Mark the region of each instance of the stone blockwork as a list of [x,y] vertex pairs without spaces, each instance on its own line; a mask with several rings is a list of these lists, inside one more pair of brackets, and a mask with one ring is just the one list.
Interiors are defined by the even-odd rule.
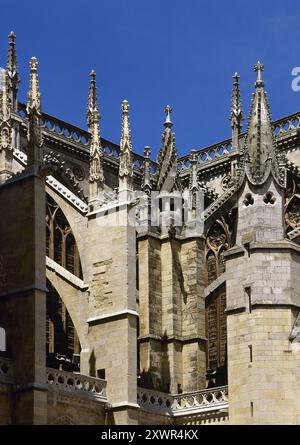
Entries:
[[51,425],[62,425],[66,424],[81,425],[100,425],[109,424],[109,420],[108,413],[104,404],[96,402],[85,400],[81,398],[71,397],[70,395],[60,394],[49,390],[47,403],[48,409],[47,423]]
[[139,276],[147,279],[139,280],[140,346],[140,360],[141,384],[165,391],[170,389],[173,393],[181,390],[190,391],[203,388],[206,370],[205,345],[204,268],[204,243],[201,238],[180,240],[176,239],[162,241],[152,236],[144,236],[138,240]]
[[0,384],[0,425],[10,425],[14,423],[13,400],[13,393],[10,386],[4,384]]
[[[34,57],[30,63],[30,88],[27,105],[17,102],[18,75],[14,36],[11,32],[6,79],[1,94],[0,117],[1,184],[0,189],[0,334],[5,330],[6,349],[0,352],[0,424],[125,424],[164,425],[300,423],[299,397],[300,255],[299,145],[300,112],[272,123],[260,63],[254,67],[257,74],[247,133],[241,134],[243,117],[237,72],[234,77],[230,117],[232,138],[178,158],[170,106],[166,106],[163,136],[157,162],[151,159],[149,146],[143,156],[133,152],[132,147],[128,101],[122,101],[121,147],[100,137],[101,112],[97,102],[95,72],[91,73],[87,118],[88,132],[42,112],[38,78],[38,62]],[[158,221],[149,221],[152,209]],[[146,223],[135,226],[132,221]]]
[[299,387],[299,348],[295,349],[290,343],[289,332],[293,325],[295,312],[289,308],[276,307],[254,308],[251,313],[232,314],[228,316],[228,351],[230,399],[229,411],[230,424],[298,424],[300,420],[298,399]]
[[[255,424],[259,423],[272,424],[291,424],[299,422],[299,406],[297,399],[299,380],[298,370],[299,350],[292,345],[289,338],[300,306],[300,286],[299,277],[300,273],[299,248],[292,243],[283,240],[282,205],[281,196],[274,185],[270,183],[257,191],[253,189],[251,203],[249,205],[249,188],[242,193],[239,202],[239,221],[237,239],[237,245],[226,253],[227,324],[228,334],[228,381],[230,394],[229,413],[230,422],[236,424]],[[265,202],[266,193],[272,193],[273,202]]]
[[86,243],[90,268],[88,274],[88,280],[90,287],[88,322],[87,349],[82,352],[82,368],[86,374],[97,376],[99,369],[104,372],[108,383],[107,393],[111,404],[116,410],[115,416],[119,418],[119,423],[136,423],[135,417],[137,390],[137,325],[136,298],[136,238],[135,229],[127,224],[128,210],[127,204],[121,205],[116,209],[110,209],[110,212],[103,211],[89,215],[88,236]]
[[[45,266],[45,187],[43,179],[33,174],[18,177],[0,188],[0,206],[7,209],[0,222],[0,256],[2,260],[2,274],[0,298],[0,325],[6,330],[7,348],[14,362],[14,374],[19,386],[18,390],[14,392],[14,422],[20,424],[40,424],[46,423],[46,394],[43,386],[45,382],[44,370],[45,362],[45,334],[46,306],[45,301],[46,289]],[[17,244],[12,248],[16,240],[16,234],[18,234]],[[7,202],[14,203],[7,207]]]

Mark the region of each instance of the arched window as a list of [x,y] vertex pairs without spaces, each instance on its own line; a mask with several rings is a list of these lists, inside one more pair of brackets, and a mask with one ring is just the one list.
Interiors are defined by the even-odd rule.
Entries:
[[73,322],[67,309],[56,290],[53,287],[50,282],[47,282],[47,286],[48,290],[46,302],[47,315],[46,322],[46,347],[47,365],[54,368],[58,368],[61,363],[64,370],[78,370],[78,357],[81,349],[79,341]]
[[72,233],[67,234],[66,243],[66,266],[67,270],[68,270],[74,274],[75,274],[76,269],[78,268],[76,254],[76,248],[75,241],[74,237]]
[[48,225],[46,223],[46,254],[49,258],[50,256],[49,248],[50,242],[50,230]]
[[227,384],[227,335],[226,306],[226,290],[222,287],[215,293],[207,297],[206,302],[206,326],[207,348],[207,370],[216,372],[216,386]]
[[58,228],[56,228],[54,232],[54,259],[58,264],[63,265],[62,259],[63,255],[63,238],[61,230]]
[[75,239],[70,226],[65,216],[55,201],[51,197],[47,195],[46,208],[46,252],[47,256],[78,277],[82,279],[82,272],[79,254],[76,244]]
[[[205,302],[206,312],[206,326],[207,348],[207,368],[210,374],[215,376],[216,386],[226,384],[227,380],[227,332],[226,309],[226,290],[223,284],[220,287],[207,297]],[[225,220],[222,218],[212,225],[208,232],[206,240],[206,284],[208,285],[218,278],[221,274],[225,272],[225,261],[224,254],[232,245],[232,234]]]
[[225,267],[224,254],[227,249],[231,246],[231,237],[232,233],[229,231],[228,226],[223,219],[216,221],[209,230],[207,235],[206,242],[206,273],[207,271],[206,279],[207,285],[208,285],[217,278],[225,271]]

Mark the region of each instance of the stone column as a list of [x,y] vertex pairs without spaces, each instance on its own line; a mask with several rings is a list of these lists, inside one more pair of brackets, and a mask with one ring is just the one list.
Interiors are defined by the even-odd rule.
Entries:
[[45,381],[46,377],[45,366],[46,305],[45,300],[46,291],[45,238],[45,187],[44,180],[33,174],[24,174],[11,180],[0,187],[0,205],[3,210],[0,220],[0,259],[1,263],[0,306],[0,325],[6,328],[8,348],[14,363],[16,390],[14,396],[14,423],[19,424],[47,424],[47,395]]
[[83,358],[83,371],[95,376],[105,376],[107,383],[108,400],[112,405],[115,423],[119,424],[136,423],[137,397],[137,319],[138,315],[136,311],[136,235],[135,228],[128,223],[128,205],[120,203],[116,207],[107,209],[103,208],[88,215],[88,233],[87,246],[89,266],[90,297],[89,302],[89,330],[87,343],[89,350],[85,352]]
[[206,375],[206,347],[205,316],[204,277],[205,272],[204,239],[199,237],[183,240],[181,247],[182,276],[184,287],[183,294],[182,317],[182,328],[183,346],[182,350],[183,370],[183,392],[205,389]]
[[139,306],[140,328],[139,342],[140,354],[140,381],[142,385],[146,385],[158,390],[163,390],[162,373],[162,343],[161,339],[162,327],[162,314],[161,281],[160,240],[147,235],[138,239],[139,278]]
[[163,380],[169,383],[170,392],[177,393],[179,387],[182,387],[182,344],[181,340],[182,316],[182,291],[181,293],[182,278],[180,274],[180,242],[174,239],[163,239],[161,247],[161,269],[162,291],[162,334],[164,342],[164,350],[162,360],[163,376]]
[[[299,347],[291,342],[291,334],[300,305],[300,250],[298,246],[284,239],[283,228],[283,211],[282,194],[270,179],[265,185],[252,190],[247,183],[239,198],[239,215],[236,245],[226,253],[226,264],[228,360],[229,418],[231,424],[293,424],[299,422]],[[272,202],[264,199],[266,192],[271,192],[273,197]]]

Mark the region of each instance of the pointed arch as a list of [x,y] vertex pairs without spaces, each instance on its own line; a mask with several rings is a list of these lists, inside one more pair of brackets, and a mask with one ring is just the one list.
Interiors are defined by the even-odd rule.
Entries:
[[52,259],[70,272],[82,279],[82,271],[79,253],[73,232],[68,221],[63,212],[53,198],[47,195],[46,204],[46,243],[47,241],[46,249],[47,255]]
[[73,322],[68,310],[57,291],[48,279],[47,282],[47,287],[48,291],[46,299],[46,347],[47,365],[56,369],[59,366],[60,360],[64,367],[69,367],[65,370],[79,370],[77,363],[81,348],[77,333]]
[[[46,185],[46,192],[47,202],[49,197],[54,201],[61,210],[65,216],[71,229],[73,235],[75,239],[79,257],[80,261],[79,260],[80,277],[85,275],[88,271],[87,254],[85,247],[86,238],[87,232],[87,219],[84,214],[81,213],[66,200],[50,187]],[[48,223],[50,230],[50,222],[46,222]],[[49,255],[51,259],[54,257]],[[53,234],[53,229],[51,231]]]

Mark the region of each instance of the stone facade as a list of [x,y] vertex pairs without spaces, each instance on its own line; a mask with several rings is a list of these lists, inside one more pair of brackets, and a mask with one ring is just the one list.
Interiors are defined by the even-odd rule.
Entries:
[[231,115],[232,138],[181,157],[177,155],[170,105],[166,107],[163,137],[157,163],[151,159],[149,146],[145,148],[144,157],[132,149],[128,101],[122,101],[120,147],[100,136],[100,112],[97,99],[95,72],[91,72],[87,116],[88,132],[42,112],[37,59],[30,60],[30,84],[27,105],[18,102],[17,95],[19,82],[14,34],[10,34],[8,61],[0,97],[0,205],[3,210],[0,220],[0,326],[6,337],[0,341],[0,397],[0,424],[151,424],[155,425],[246,424],[300,424],[299,383],[300,233],[299,112],[272,123],[262,75],[263,65],[256,64],[257,77],[247,132],[243,133],[238,74],[234,75]]

